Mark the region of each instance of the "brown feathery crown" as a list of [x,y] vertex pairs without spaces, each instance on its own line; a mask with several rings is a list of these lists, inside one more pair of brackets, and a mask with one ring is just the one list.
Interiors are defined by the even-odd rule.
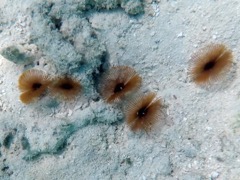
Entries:
[[151,130],[151,129],[157,122],[160,118],[162,113],[162,103],[160,99],[156,99],[156,94],[154,93],[148,93],[148,94],[141,96],[136,97],[135,99],[128,104],[125,110],[125,114],[127,123],[131,130],[134,131],[140,130],[144,130],[147,132]]
[[35,69],[31,69],[22,73],[19,78],[18,82],[18,86],[19,90],[23,93],[20,95],[20,99],[23,103],[28,104],[33,102],[39,98],[40,98],[40,96],[44,94],[47,89],[48,85],[50,84],[50,80],[47,75],[43,71]]
[[110,103],[117,102],[121,100],[128,94],[140,88],[142,81],[142,79],[136,72],[133,68],[126,66],[115,66],[111,68],[103,75],[101,79],[99,88],[100,92],[101,95],[106,102]]
[[190,75],[193,81],[197,84],[201,84],[201,85],[210,83],[213,81],[217,81],[222,75],[226,74],[232,65],[232,60],[233,58],[232,51],[226,48],[226,46],[222,44],[211,44],[202,49],[197,53],[193,55],[191,64],[190,65]]
[[80,92],[81,94],[82,87],[80,83],[74,79],[70,77],[64,76],[66,77],[58,77],[53,80],[50,86],[50,91],[52,95],[57,96],[63,99],[64,100],[73,100]]

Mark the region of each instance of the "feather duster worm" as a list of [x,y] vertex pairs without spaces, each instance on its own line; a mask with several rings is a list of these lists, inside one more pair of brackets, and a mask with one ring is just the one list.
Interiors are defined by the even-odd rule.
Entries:
[[128,104],[125,111],[126,119],[128,125],[132,131],[143,130],[147,132],[155,125],[160,118],[162,111],[162,103],[160,99],[156,99],[156,94],[154,93],[149,93],[143,96],[139,96],[132,101]]
[[114,66],[116,67],[112,67],[109,71],[104,74],[100,82],[100,88],[99,86],[100,93],[103,98],[107,103],[111,103],[120,101],[121,100],[128,94],[140,88],[142,80],[141,77],[137,74],[135,70],[130,67],[126,66]]
[[28,104],[33,102],[39,98],[44,94],[47,89],[48,85],[50,84],[50,80],[46,74],[43,71],[35,69],[31,69],[24,72],[23,73],[19,78],[18,82],[18,86],[19,90],[23,93],[20,95],[20,99],[23,103]]
[[73,100],[77,95],[81,93],[82,87],[80,83],[74,79],[73,79],[69,77],[59,77],[54,79],[50,86],[50,91],[53,96],[57,96],[63,99],[64,100]]
[[202,84],[200,85],[208,84],[221,78],[222,75],[226,74],[230,68],[232,64],[233,55],[232,54],[231,50],[227,49],[224,44],[212,44],[207,46],[201,50],[193,56],[192,61],[190,65],[190,75],[193,81],[197,84]]

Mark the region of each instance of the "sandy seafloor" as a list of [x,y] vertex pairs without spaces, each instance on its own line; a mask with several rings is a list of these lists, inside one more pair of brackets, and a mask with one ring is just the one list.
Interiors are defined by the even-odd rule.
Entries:
[[[27,0],[0,0],[0,46],[1,52],[6,57],[0,56],[0,179],[48,180],[117,179],[200,180],[208,179],[229,180],[240,180],[240,83],[238,63],[240,55],[240,1],[236,0],[152,0],[140,1],[134,0],[108,1],[59,0],[55,1]],[[114,65],[125,65],[133,67],[143,79],[142,92],[154,91],[163,99],[165,107],[164,125],[155,128],[153,132],[147,134],[143,132],[133,133],[126,124],[121,108],[115,105],[106,104],[99,95],[97,78],[104,70]],[[18,79],[23,71],[32,68],[40,69],[52,75],[68,74],[78,79],[84,87],[84,93],[72,102],[64,102],[51,96],[46,96],[33,104],[25,105],[19,101]],[[188,68],[191,55],[199,49],[212,42],[217,43],[223,43],[233,51],[234,61],[233,74],[217,88],[206,89],[195,85],[188,76]]]

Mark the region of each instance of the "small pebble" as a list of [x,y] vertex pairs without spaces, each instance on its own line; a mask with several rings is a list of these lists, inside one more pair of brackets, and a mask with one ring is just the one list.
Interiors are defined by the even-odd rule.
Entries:
[[185,37],[183,33],[184,32],[180,32],[177,36],[177,38],[181,38]]
[[218,36],[214,35],[211,37],[215,40],[217,37]]
[[150,35],[151,36],[153,37],[156,33],[155,32],[151,32]]
[[211,174],[211,179],[214,180],[219,177],[219,173],[215,171],[214,170]]

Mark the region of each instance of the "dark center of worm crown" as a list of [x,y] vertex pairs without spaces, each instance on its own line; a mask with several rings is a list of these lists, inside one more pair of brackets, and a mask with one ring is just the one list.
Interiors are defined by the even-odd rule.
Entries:
[[33,90],[35,90],[39,89],[42,85],[41,83],[34,83],[32,86]]
[[207,71],[211,69],[215,66],[215,62],[213,61],[209,61],[211,62],[206,63],[204,67],[204,71]]
[[119,83],[115,86],[114,93],[116,93],[121,92],[124,88],[124,86],[125,88],[124,83]]
[[147,113],[148,112],[148,108],[147,107],[144,107],[140,108],[137,112],[137,116],[140,118],[144,117]]
[[70,84],[68,83],[64,83],[60,85],[60,89],[61,88],[65,90],[70,90],[74,87]]

